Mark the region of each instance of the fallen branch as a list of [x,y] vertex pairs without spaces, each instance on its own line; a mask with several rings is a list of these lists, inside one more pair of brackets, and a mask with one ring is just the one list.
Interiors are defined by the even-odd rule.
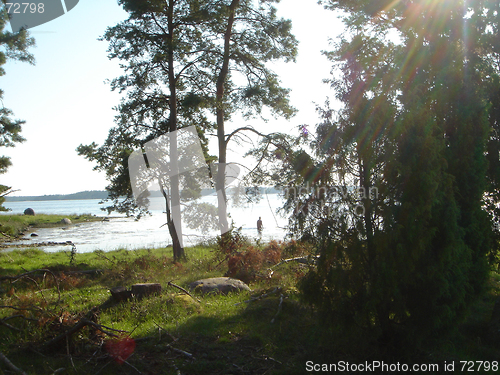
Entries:
[[4,318],[3,319],[4,322],[8,320],[10,320],[16,318],[21,318],[25,320],[37,322],[40,320],[36,319],[30,318],[23,316],[25,315],[14,315]]
[[278,292],[279,291],[281,291],[281,287],[277,287],[272,291],[267,293],[259,296],[258,297],[254,297],[248,300],[241,302],[239,302],[234,304],[235,306],[244,303],[248,303],[256,301],[267,297]]
[[8,368],[16,373],[24,375],[26,375],[26,373],[22,370],[17,367],[1,352],[0,353],[0,359]]
[[311,257],[309,256],[300,256],[302,257],[297,257],[286,259],[283,260],[273,266],[268,269],[272,270],[274,268],[286,263],[294,261],[305,264],[315,263],[318,257],[318,256]]
[[48,348],[60,343],[63,339],[65,339],[78,331],[87,325],[84,321],[85,320],[81,320],[71,328],[65,332],[61,334],[50,340],[43,345],[44,348]]
[[19,332],[21,331],[20,329],[11,325],[7,323],[6,323],[4,319],[0,319],[0,325],[2,325],[12,330]]
[[112,332],[124,333],[128,331],[119,330],[108,327],[95,323],[85,317],[81,319],[76,324],[65,332],[61,334],[50,340],[43,345],[46,348],[51,347],[59,343],[64,339],[68,338],[80,330],[87,326],[91,326],[111,337],[118,337],[120,336]]
[[111,332],[108,331],[111,331],[121,333],[127,333],[128,331],[116,329],[99,324],[85,318],[81,319],[88,325],[92,326],[98,330],[110,336],[115,337],[121,337]]
[[[47,269],[34,269],[36,270],[28,271],[20,275],[12,276],[4,276],[0,277],[0,282],[5,280],[9,280],[14,283],[23,278],[26,278],[35,283],[41,292],[41,289],[36,281],[30,275],[34,276],[38,273],[44,277],[48,272],[53,277],[56,287],[58,294],[58,303],[61,298],[60,288],[59,287],[59,283],[55,275],[51,270]],[[44,297],[42,291],[42,296]]]
[[280,296],[280,300],[277,313],[275,315],[271,321],[271,324],[274,323],[275,320],[280,313],[282,309],[283,300],[284,298],[282,293]]
[[173,347],[169,344],[167,344],[167,347],[173,351],[177,353],[181,354],[189,358],[190,359],[194,359],[194,358],[193,354],[187,352],[180,349],[175,348]]
[[138,372],[136,373],[142,374],[142,372],[141,372],[134,366],[125,360],[124,359],[124,363],[131,367],[135,370]]
[[55,277],[54,273],[50,270],[46,269],[36,269],[31,271],[27,271],[24,273],[19,275],[11,276],[4,276],[0,277],[0,281],[9,280],[17,281],[17,280],[29,275],[31,275],[38,272],[41,276],[42,275],[45,273],[49,273],[53,275],[55,279]]
[[54,346],[67,337],[69,337],[80,330],[86,326],[90,325],[104,333],[110,336],[118,337],[111,332],[106,331],[106,330],[123,333],[128,331],[118,330],[95,323],[91,319],[92,316],[99,311],[110,307],[114,305],[111,299],[109,299],[99,306],[93,308],[84,315],[75,325],[65,332],[48,341],[43,344],[42,348],[48,348]]
[[107,270],[101,269],[92,269],[90,270],[84,270],[68,271],[64,272],[65,274],[70,275],[80,275],[78,274],[85,275],[96,276],[104,273]]
[[8,308],[13,309],[19,311],[42,311],[44,310],[40,308],[32,305],[31,307],[27,307],[25,308],[13,306],[7,305],[0,305],[0,308]]
[[170,281],[166,284],[168,285],[176,288],[180,290],[191,297],[192,298],[196,300],[201,303],[201,301],[197,298],[195,297],[185,289],[175,284],[174,284]]
[[173,340],[173,342],[177,341],[178,339],[176,338],[161,326],[154,320],[153,319],[153,323],[158,327],[159,331],[159,339],[161,342],[161,332],[162,330],[165,331],[169,338]]

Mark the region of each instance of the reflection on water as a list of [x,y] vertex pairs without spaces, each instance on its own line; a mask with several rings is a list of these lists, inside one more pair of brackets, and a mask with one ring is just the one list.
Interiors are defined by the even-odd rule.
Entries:
[[[71,225],[66,227],[52,228],[41,228],[36,230],[38,237],[26,236],[22,243],[59,242],[72,241],[79,252],[90,252],[99,249],[105,251],[120,249],[131,249],[164,247],[171,244],[170,236],[165,225],[165,215],[162,211],[163,203],[163,198],[152,198],[151,206],[152,216],[147,216],[138,221],[122,216],[116,216],[107,221],[101,221]],[[274,212],[280,205],[280,200],[277,195],[273,194],[263,198],[259,203],[242,207],[230,208],[230,220],[234,221],[236,227],[242,226],[242,233],[249,238],[258,238],[257,221],[260,215],[263,222],[262,241],[268,241],[272,239],[282,240],[286,233],[284,227],[287,221]],[[12,209],[11,214],[23,213],[24,209],[30,207],[34,209],[36,213],[59,214],[91,214],[103,216],[104,212],[100,210],[99,200],[60,200],[55,201],[8,202],[3,205]],[[184,246],[194,245],[217,235],[216,231],[203,235],[198,231],[187,228],[184,224],[183,228]],[[69,246],[52,246],[43,248],[48,251],[71,250]],[[216,203],[215,197],[203,197],[208,202]]]

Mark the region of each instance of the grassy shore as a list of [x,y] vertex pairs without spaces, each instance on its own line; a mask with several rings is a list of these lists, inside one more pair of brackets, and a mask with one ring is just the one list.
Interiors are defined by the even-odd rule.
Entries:
[[[66,252],[47,253],[37,249],[0,251],[0,317],[6,325],[0,325],[0,349],[13,363],[29,374],[280,374],[306,374],[306,362],[321,363],[380,361],[415,363],[448,363],[468,360],[499,361],[500,355],[497,343],[490,340],[490,318],[495,299],[500,291],[498,274],[492,273],[490,291],[471,310],[468,320],[453,333],[437,341],[429,342],[427,348],[398,358],[366,337],[339,338],[326,330],[313,309],[301,303],[296,284],[307,268],[293,261],[276,267],[271,277],[266,270],[272,265],[263,263],[249,284],[253,291],[236,294],[203,296],[194,294],[194,299],[168,283],[172,282],[183,288],[196,279],[225,275],[229,268],[216,247],[201,247],[186,248],[188,260],[181,264],[172,262],[172,249],[99,251],[78,254],[73,258]],[[159,294],[141,299],[108,304],[110,288],[148,282],[161,283],[163,291]],[[53,346],[45,347],[45,343],[76,326],[84,317],[97,324],[107,333],[89,325]],[[124,362],[114,354],[113,347],[132,354]],[[8,279],[4,277],[18,275],[37,269],[45,269],[20,278]],[[8,368],[0,361],[0,374],[9,374]],[[300,255],[300,248],[293,255],[283,251],[282,256]],[[112,335],[121,336],[118,341],[112,339]]]
[[39,214],[32,216],[19,214],[15,215],[7,214],[0,214],[0,241],[16,238],[36,228],[56,227],[62,225],[61,220],[65,218],[70,219],[74,224],[79,223],[102,220],[102,217],[98,217],[90,214],[76,215],[69,215]]

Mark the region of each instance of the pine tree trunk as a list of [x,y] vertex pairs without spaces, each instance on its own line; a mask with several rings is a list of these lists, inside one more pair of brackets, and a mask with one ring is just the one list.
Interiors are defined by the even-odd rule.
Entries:
[[224,39],[224,50],[223,61],[216,85],[216,100],[217,106],[216,110],[217,132],[219,151],[219,166],[216,178],[216,189],[218,193],[218,213],[222,238],[228,234],[229,227],[227,217],[227,200],[225,188],[225,184],[227,143],[225,139],[224,118],[224,104],[225,84],[229,70],[230,48],[230,40],[232,33],[236,9],[239,5],[239,0],[233,0],[229,7],[229,16]]
[[[169,107],[170,113],[169,118],[170,146],[170,159],[171,175],[170,179],[171,195],[171,204],[172,214],[168,223],[169,230],[173,241],[173,252],[174,262],[185,260],[185,253],[181,243],[182,233],[180,222],[181,215],[180,206],[179,178],[177,173],[178,169],[178,164],[177,139],[175,131],[177,130],[177,107],[176,84],[173,45],[173,38],[175,26],[173,21],[174,15],[174,0],[169,0],[168,17],[168,33],[167,37],[169,42],[168,55],[168,78],[170,93]],[[178,225],[174,226],[174,220],[178,220]],[[167,213],[168,211],[168,201],[167,203]]]
[[181,246],[178,236],[178,233],[174,224],[171,213],[168,195],[165,190],[161,183],[160,184],[161,191],[165,199],[166,210],[167,222],[167,226],[172,240],[173,248],[173,254],[174,262],[178,262],[186,259],[185,255],[184,250]]

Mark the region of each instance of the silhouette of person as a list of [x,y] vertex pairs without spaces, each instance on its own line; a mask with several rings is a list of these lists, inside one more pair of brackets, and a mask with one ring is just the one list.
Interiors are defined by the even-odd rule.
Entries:
[[263,226],[262,221],[260,216],[257,222],[257,229],[260,234],[262,231]]

